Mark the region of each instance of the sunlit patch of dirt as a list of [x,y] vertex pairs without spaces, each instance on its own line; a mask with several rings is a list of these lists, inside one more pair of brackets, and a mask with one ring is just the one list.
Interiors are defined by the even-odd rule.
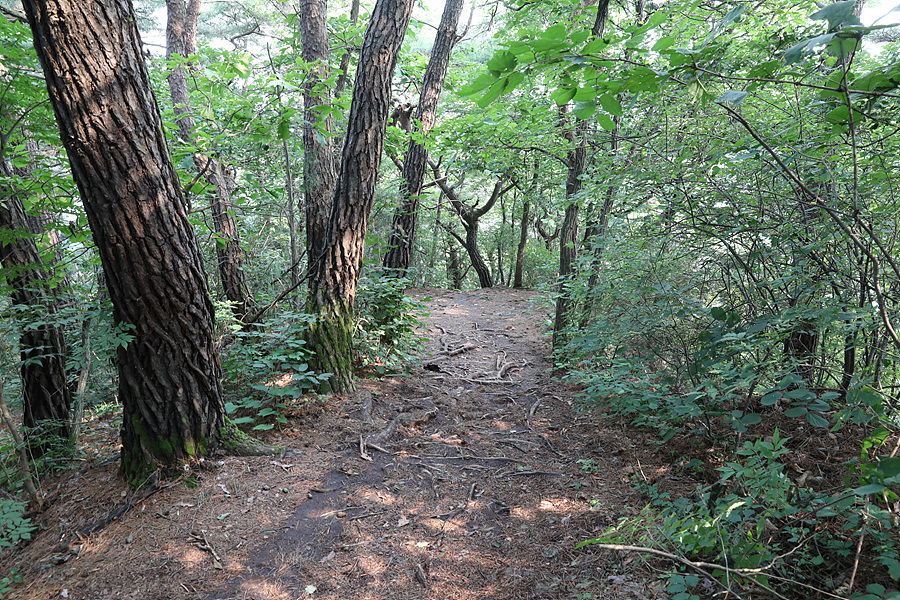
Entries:
[[[355,396],[331,398],[268,433],[265,441],[298,451],[284,456],[246,458],[217,455],[149,497],[98,532],[78,535],[135,496],[117,475],[118,462],[110,460],[118,431],[114,422],[100,421],[87,432],[106,452],[48,486],[48,508],[36,518],[44,528],[31,545],[3,554],[3,570],[15,567],[25,580],[8,598],[282,599],[295,598],[398,600],[431,598],[485,600],[572,598],[651,599],[666,597],[644,560],[576,546],[582,540],[599,535],[620,517],[636,515],[647,501],[632,489],[632,479],[644,474],[665,479],[664,462],[639,434],[573,409],[572,389],[552,379],[545,325],[548,314],[534,302],[533,292],[499,288],[479,291],[412,290],[414,297],[429,297],[424,363],[411,367],[411,375],[362,380]],[[580,460],[592,459],[590,473]]]

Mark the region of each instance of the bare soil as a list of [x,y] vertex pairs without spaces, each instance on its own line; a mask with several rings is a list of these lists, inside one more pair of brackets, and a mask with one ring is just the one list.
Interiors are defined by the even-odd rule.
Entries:
[[[114,415],[93,422],[87,440],[95,455],[82,470],[44,484],[48,507],[34,519],[43,527],[31,544],[3,554],[0,574],[14,568],[23,580],[7,598],[141,599],[365,599],[660,598],[666,596],[648,564],[637,556],[575,547],[580,541],[596,536],[621,517],[633,517],[646,502],[632,487],[632,477],[656,478],[668,472],[639,433],[575,410],[572,389],[552,378],[545,333],[548,311],[537,303],[533,292],[497,288],[477,291],[412,290],[414,296],[428,299],[426,357],[406,375],[361,381],[360,392],[350,397],[334,397],[292,420],[265,441],[290,448],[283,455],[264,457],[214,456],[145,499],[123,484],[115,457],[118,429]],[[96,526],[131,501],[135,506],[103,527]]]

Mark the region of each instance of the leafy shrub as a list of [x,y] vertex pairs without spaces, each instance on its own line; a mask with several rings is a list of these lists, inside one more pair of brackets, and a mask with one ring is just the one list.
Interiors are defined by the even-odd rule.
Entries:
[[23,516],[26,507],[26,503],[13,500],[4,499],[0,499],[0,551],[6,548],[14,546],[22,541],[26,541],[31,539],[31,534],[36,528],[30,521]]
[[[284,412],[289,408],[288,403],[307,402],[303,395],[316,388],[331,375],[327,373],[317,374],[310,369],[309,360],[312,354],[305,346],[303,336],[309,324],[315,317],[306,313],[286,312],[259,324],[253,330],[232,332],[234,340],[223,354],[223,369],[228,381],[244,391],[244,396],[235,402],[225,402],[226,410],[230,415],[241,414],[232,418],[235,424],[253,424],[259,419],[271,417],[280,423],[286,423]],[[254,425],[253,430],[268,430],[275,426],[271,423],[259,423]]]
[[354,342],[356,355],[363,365],[374,365],[379,372],[407,365],[412,359],[414,351],[418,349],[421,341],[416,335],[416,329],[422,326],[420,318],[426,314],[425,303],[410,298],[405,292],[410,283],[408,279],[390,276],[380,271],[361,277],[359,293],[356,299],[357,331]]

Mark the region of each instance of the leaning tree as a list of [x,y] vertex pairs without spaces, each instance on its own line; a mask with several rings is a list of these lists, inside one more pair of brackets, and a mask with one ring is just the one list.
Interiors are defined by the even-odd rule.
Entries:
[[200,255],[165,141],[160,115],[142,54],[135,16],[130,0],[31,0],[24,4],[62,138],[101,259],[113,307],[114,321],[129,328],[134,340],[117,352],[123,410],[121,470],[132,483],[138,483],[159,465],[170,467],[210,450],[220,440],[225,422],[219,364],[214,342],[214,314]]

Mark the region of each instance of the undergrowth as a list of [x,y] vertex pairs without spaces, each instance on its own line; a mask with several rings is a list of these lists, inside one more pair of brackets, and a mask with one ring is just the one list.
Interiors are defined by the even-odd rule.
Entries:
[[[699,449],[684,459],[697,471],[712,474],[687,497],[676,497],[640,480],[636,481],[650,504],[638,518],[624,519],[601,536],[583,543],[638,546],[667,553],[674,559],[668,575],[668,590],[674,600],[695,600],[717,592],[752,598],[754,593],[785,598],[842,597],[864,600],[900,599],[896,584],[900,579],[900,458],[896,454],[898,426],[895,402],[870,371],[857,372],[847,388],[809,368],[809,359],[787,344],[797,332],[862,326],[862,317],[824,306],[817,310],[790,308],[766,314],[706,305],[693,298],[694,285],[680,273],[636,273],[655,268],[631,264],[590,288],[578,300],[591,313],[569,331],[569,342],[557,355],[558,364],[581,388],[581,407],[627,418],[634,425],[655,432],[658,445],[670,447],[676,442]],[[857,456],[827,467],[842,474],[823,479],[820,470],[796,466],[803,448],[829,446],[838,436],[857,445]],[[789,427],[794,439],[783,434],[779,427]],[[821,349],[843,352],[838,345]]]

